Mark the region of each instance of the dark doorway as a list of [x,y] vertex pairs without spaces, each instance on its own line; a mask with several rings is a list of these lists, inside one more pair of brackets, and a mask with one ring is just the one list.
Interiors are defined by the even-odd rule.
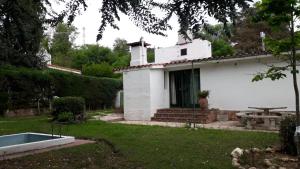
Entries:
[[[192,71],[190,68],[190,70],[172,71],[171,71],[169,75],[170,79],[170,103],[171,107],[189,108],[193,108],[194,103],[196,107],[199,107],[197,99],[197,93],[199,92],[200,88],[200,70],[198,69],[194,69],[194,77]],[[194,92],[192,83],[194,80]]]

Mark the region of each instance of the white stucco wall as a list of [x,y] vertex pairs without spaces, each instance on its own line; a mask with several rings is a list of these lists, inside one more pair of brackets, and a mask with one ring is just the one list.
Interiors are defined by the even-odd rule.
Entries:
[[142,69],[144,70],[140,70],[125,72],[123,74],[123,78],[124,100],[124,116],[125,120],[150,120],[151,116],[151,111],[150,84],[150,70],[148,69]]
[[169,98],[168,79],[168,74],[167,72],[164,76],[164,71],[161,69],[155,69],[151,70],[151,72],[150,89],[151,93],[151,116],[152,116],[156,113],[157,109],[166,108],[170,107],[169,106]]
[[[266,63],[270,64],[274,63],[278,65],[283,64],[271,58],[264,58],[260,59],[257,59],[238,61],[229,61],[217,63],[199,63],[195,64],[195,69],[200,69],[200,85],[202,90],[210,90],[210,95],[209,99],[210,108],[217,108],[223,110],[248,110],[249,105],[250,106],[272,107],[285,106],[289,108],[285,110],[294,110],[294,94],[290,72],[287,72],[288,78],[275,81],[267,79],[257,82],[250,81],[257,72],[262,72],[268,69]],[[161,108],[169,108],[170,104],[169,97],[169,71],[188,69],[190,69],[190,65],[172,65],[174,66],[163,69],[154,68],[148,68],[126,71],[123,76],[124,98],[124,116],[126,120],[150,120],[156,111]]]
[[[289,107],[287,110],[294,110],[294,94],[291,76],[288,71],[288,78],[274,81],[267,79],[257,82],[250,82],[256,72],[267,70],[266,64],[266,60],[259,61],[257,60],[251,60],[253,61],[248,61],[224,63],[216,63],[208,65],[202,65],[200,69],[201,87],[202,90],[210,90],[209,104],[211,108],[218,108],[224,110],[248,110],[248,106],[276,107],[281,106]],[[273,62],[269,60],[268,63]]]
[[[192,42],[192,43],[183,44],[165,48],[159,48],[155,49],[155,63],[167,63],[173,61],[187,59],[189,60],[196,59],[211,57],[211,44],[209,41],[198,39],[194,39]],[[187,50],[187,55],[181,56],[181,49],[183,49],[186,48]]]
[[125,120],[150,120],[156,112],[157,109],[164,108],[169,108],[169,100],[168,79],[164,85],[164,79],[165,77],[163,69],[142,69],[144,70],[131,71],[125,72],[123,76],[124,100],[124,116]]

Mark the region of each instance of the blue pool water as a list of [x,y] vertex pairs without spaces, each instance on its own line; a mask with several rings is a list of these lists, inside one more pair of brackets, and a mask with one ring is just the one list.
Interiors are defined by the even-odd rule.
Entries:
[[54,137],[47,135],[42,135],[27,133],[23,133],[25,134],[20,134],[4,136],[0,136],[0,148],[3,147],[8,146],[21,144],[28,143],[36,142],[41,141],[50,140],[60,138],[55,136]]

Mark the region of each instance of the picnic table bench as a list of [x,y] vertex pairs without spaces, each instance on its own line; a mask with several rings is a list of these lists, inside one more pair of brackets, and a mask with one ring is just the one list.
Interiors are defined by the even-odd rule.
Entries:
[[257,122],[259,119],[263,120],[263,127],[267,129],[274,130],[276,129],[276,122],[282,119],[282,117],[280,116],[267,116],[263,115],[259,116],[255,115],[247,115],[249,116],[244,116],[246,120],[246,128],[250,129],[254,129],[256,127],[257,123]]
[[258,112],[259,111],[248,113],[246,113],[240,116],[245,120],[246,124],[246,128],[251,129],[257,128],[258,122],[262,121],[263,125],[264,128],[267,129],[271,130],[275,130],[277,127],[276,123],[277,123],[282,119],[284,115],[281,113],[277,112],[273,112],[270,110],[285,109],[288,107],[247,107],[251,109],[263,110]]

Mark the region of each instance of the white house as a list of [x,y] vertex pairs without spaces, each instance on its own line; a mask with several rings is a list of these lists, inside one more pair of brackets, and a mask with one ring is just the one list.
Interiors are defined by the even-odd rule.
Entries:
[[141,39],[141,41],[129,44],[131,47],[131,61],[129,67],[118,69],[115,71],[123,73],[124,105],[124,118],[127,120],[150,120],[159,109],[174,108],[190,108],[197,104],[197,92],[200,90],[210,90],[210,95],[208,99],[210,108],[217,108],[221,110],[234,111],[248,110],[248,106],[256,106],[273,107],[284,106],[289,110],[294,110],[294,96],[291,76],[288,72],[288,77],[284,79],[276,81],[272,81],[268,79],[258,82],[251,81],[255,73],[267,70],[267,66],[272,64],[279,65],[286,64],[267,54],[248,54],[217,58],[213,58],[211,52],[211,45],[208,41],[197,39],[187,40],[179,36],[178,43],[174,46],[166,48],[157,48],[155,51],[155,63],[147,63],[147,48],[148,44]]

